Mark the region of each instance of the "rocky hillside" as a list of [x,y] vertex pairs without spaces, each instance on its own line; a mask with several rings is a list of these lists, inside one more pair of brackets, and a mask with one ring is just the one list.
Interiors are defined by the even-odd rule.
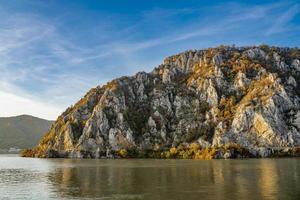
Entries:
[[7,149],[15,147],[20,148],[30,148],[36,146],[41,138],[45,132],[49,130],[53,121],[49,121],[31,116],[27,115],[19,115],[21,116],[9,117],[0,117],[0,149]]
[[144,157],[205,158],[220,158],[283,155],[295,155],[299,153],[300,135],[300,50],[296,48],[282,48],[263,45],[258,47],[233,47],[223,46],[201,50],[191,50],[166,58],[163,63],[149,73],[140,72],[131,77],[121,77],[101,86],[92,89],[77,103],[68,109],[60,116],[50,130],[41,140],[39,145],[35,148],[24,151],[23,156],[92,158],[107,157]]

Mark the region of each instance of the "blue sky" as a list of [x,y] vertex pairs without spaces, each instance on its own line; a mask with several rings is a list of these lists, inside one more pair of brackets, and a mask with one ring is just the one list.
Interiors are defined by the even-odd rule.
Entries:
[[300,1],[217,1],[175,0],[169,1],[163,0],[157,1],[97,0],[47,0],[0,0],[0,116],[9,116],[21,114],[29,114],[49,119],[54,119],[67,107],[73,104],[84,95],[87,90],[117,77],[125,75],[132,75],[139,71],[149,71],[162,62],[164,57],[190,49],[198,49],[221,45],[258,45],[262,43],[281,46],[300,47]]

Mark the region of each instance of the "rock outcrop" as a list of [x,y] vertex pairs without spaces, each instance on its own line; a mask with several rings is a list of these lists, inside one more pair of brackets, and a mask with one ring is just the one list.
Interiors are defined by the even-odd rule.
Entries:
[[[92,89],[77,103],[65,111],[56,121],[49,132],[41,139],[40,143],[36,148],[25,151],[24,155],[40,157],[54,157],[95,158],[116,156],[115,152],[125,152],[133,149],[140,152],[159,151],[197,143],[202,148],[220,148],[226,145],[233,144],[247,150],[250,155],[265,157],[270,156],[273,151],[280,149],[292,149],[300,146],[300,50],[296,48],[283,48],[263,46],[257,47],[235,47],[221,46],[202,50],[191,50],[166,58],[162,64],[149,73],[140,72],[131,77],[121,77],[101,86]],[[233,152],[218,152],[213,155],[229,158]]]

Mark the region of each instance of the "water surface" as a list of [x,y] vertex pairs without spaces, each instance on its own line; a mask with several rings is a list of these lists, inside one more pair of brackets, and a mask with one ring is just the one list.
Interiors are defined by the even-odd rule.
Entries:
[[136,199],[171,200],[219,199],[300,199],[300,158],[272,159],[226,160],[201,161],[197,160],[145,160],[141,159],[123,160],[96,160],[48,159],[26,158],[8,155],[0,155],[0,199],[75,199]]

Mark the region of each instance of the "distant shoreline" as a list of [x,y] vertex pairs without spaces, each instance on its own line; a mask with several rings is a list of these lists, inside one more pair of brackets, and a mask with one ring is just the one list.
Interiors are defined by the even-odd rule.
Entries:
[[16,148],[11,148],[7,149],[0,149],[0,154],[20,154],[22,149]]

